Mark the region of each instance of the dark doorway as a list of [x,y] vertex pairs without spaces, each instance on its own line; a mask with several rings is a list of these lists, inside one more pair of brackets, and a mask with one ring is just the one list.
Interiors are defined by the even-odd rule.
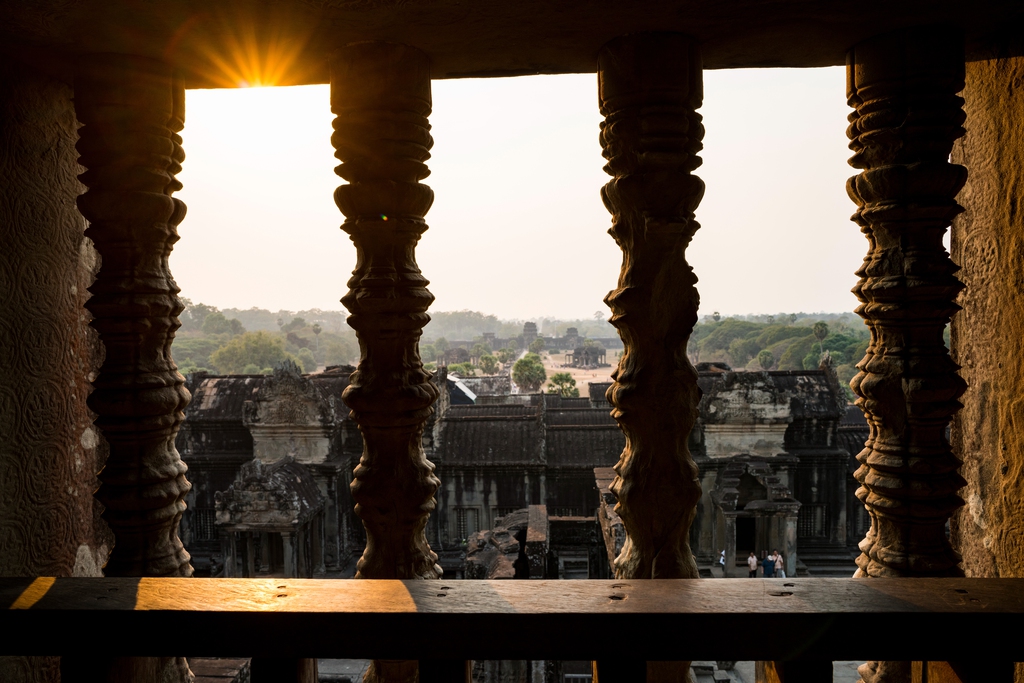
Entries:
[[745,562],[750,552],[756,552],[756,519],[753,517],[736,517],[736,560]]

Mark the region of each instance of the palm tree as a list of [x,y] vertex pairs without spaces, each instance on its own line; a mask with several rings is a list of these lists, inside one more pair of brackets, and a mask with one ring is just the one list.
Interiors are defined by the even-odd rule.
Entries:
[[821,354],[824,354],[823,346],[823,342],[830,332],[828,326],[823,320],[815,323],[812,329],[813,336],[819,341],[819,350]]
[[322,331],[322,327],[318,323],[314,323],[312,327],[312,332],[314,333],[316,341],[316,349],[318,354],[319,349],[318,345],[319,335]]

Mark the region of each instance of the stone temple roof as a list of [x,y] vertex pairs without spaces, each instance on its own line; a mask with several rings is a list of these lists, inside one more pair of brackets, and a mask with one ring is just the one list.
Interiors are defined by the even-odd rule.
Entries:
[[445,420],[511,418],[536,419],[541,413],[541,407],[518,404],[489,404],[485,405],[452,405],[446,412],[444,416]]
[[[539,463],[541,459],[542,426],[538,419],[499,419],[464,419],[444,420],[439,443],[435,446],[438,461],[456,464],[522,464]],[[499,406],[487,406],[484,408],[495,408]],[[522,406],[501,406],[509,408]],[[471,409],[477,406],[464,406]]]
[[617,424],[611,416],[609,408],[579,408],[581,409],[549,410],[545,412],[545,422],[550,426],[572,426],[577,425],[611,427],[617,429]]
[[611,424],[598,426],[584,426],[552,427],[548,429],[546,437],[547,460],[549,464],[557,466],[577,466],[587,468],[615,465],[625,445],[625,437],[611,417],[605,417]]
[[268,530],[281,529],[286,530],[304,523],[323,509],[324,500],[310,471],[289,457],[267,465],[258,459],[243,464],[235,481],[227,491],[216,493],[216,522],[218,526],[238,527]]
[[[734,412],[723,408],[729,404],[741,403],[755,409],[763,406],[766,415],[776,412],[786,414],[787,419],[798,420],[820,418],[828,418],[836,420],[845,415],[846,401],[834,373],[824,370],[805,371],[731,372],[699,373],[698,383],[704,394],[699,406],[701,419],[706,425],[735,418]],[[757,415],[756,409],[751,415]],[[754,421],[761,419],[754,416]]]
[[[269,375],[216,375],[204,373],[197,373],[187,376],[187,387],[193,397],[187,409],[187,419],[211,420],[222,419],[236,420],[240,418],[245,400],[252,400]],[[351,366],[330,366],[322,373],[303,375],[314,383],[321,392],[328,396],[334,396],[340,401],[342,392],[348,386],[351,373],[355,369]]]
[[244,403],[254,398],[262,385],[264,379],[264,375],[243,375],[217,376],[200,374],[189,376],[188,388],[192,395],[192,399],[186,411],[186,417],[190,420],[215,421],[241,421]]

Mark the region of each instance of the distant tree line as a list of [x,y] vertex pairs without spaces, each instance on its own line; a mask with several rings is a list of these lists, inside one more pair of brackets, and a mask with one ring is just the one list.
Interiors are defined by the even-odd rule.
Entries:
[[263,309],[222,309],[185,299],[185,309],[180,317],[182,325],[172,345],[172,355],[182,373],[202,371],[220,374],[266,374],[285,361],[293,361],[306,372],[314,372],[318,367],[355,363],[358,359],[358,346],[354,333],[338,312],[306,311],[318,317],[310,319],[284,311],[273,312]]
[[864,357],[869,341],[868,330],[859,319],[832,315],[831,323],[808,316],[794,324],[787,315],[779,324],[774,320],[761,322],[731,318],[720,318],[717,322],[711,316],[695,326],[688,348],[688,353],[692,362],[725,362],[735,369],[755,370],[809,370],[818,368],[824,351],[829,353],[841,382],[846,386],[857,371],[855,365]]

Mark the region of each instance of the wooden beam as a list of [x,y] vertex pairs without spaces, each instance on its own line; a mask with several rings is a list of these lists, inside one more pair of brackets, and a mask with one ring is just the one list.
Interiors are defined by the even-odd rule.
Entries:
[[[794,660],[813,652],[818,660],[882,659],[947,661],[972,659],[994,648],[991,634],[1024,629],[1024,579],[759,579],[611,581],[445,581],[249,579],[0,578],[0,603],[10,607],[0,613],[0,655],[82,655],[115,647],[123,655],[172,656],[185,649],[195,656],[250,656],[268,652],[280,657],[427,659],[440,653],[451,659],[513,659]],[[759,633],[757,638],[725,639],[720,634],[740,630]],[[616,632],[614,648],[595,634]],[[849,637],[865,629],[873,631],[872,640]],[[155,632],[184,634],[179,638],[151,638]],[[649,638],[652,631],[681,637]]]

